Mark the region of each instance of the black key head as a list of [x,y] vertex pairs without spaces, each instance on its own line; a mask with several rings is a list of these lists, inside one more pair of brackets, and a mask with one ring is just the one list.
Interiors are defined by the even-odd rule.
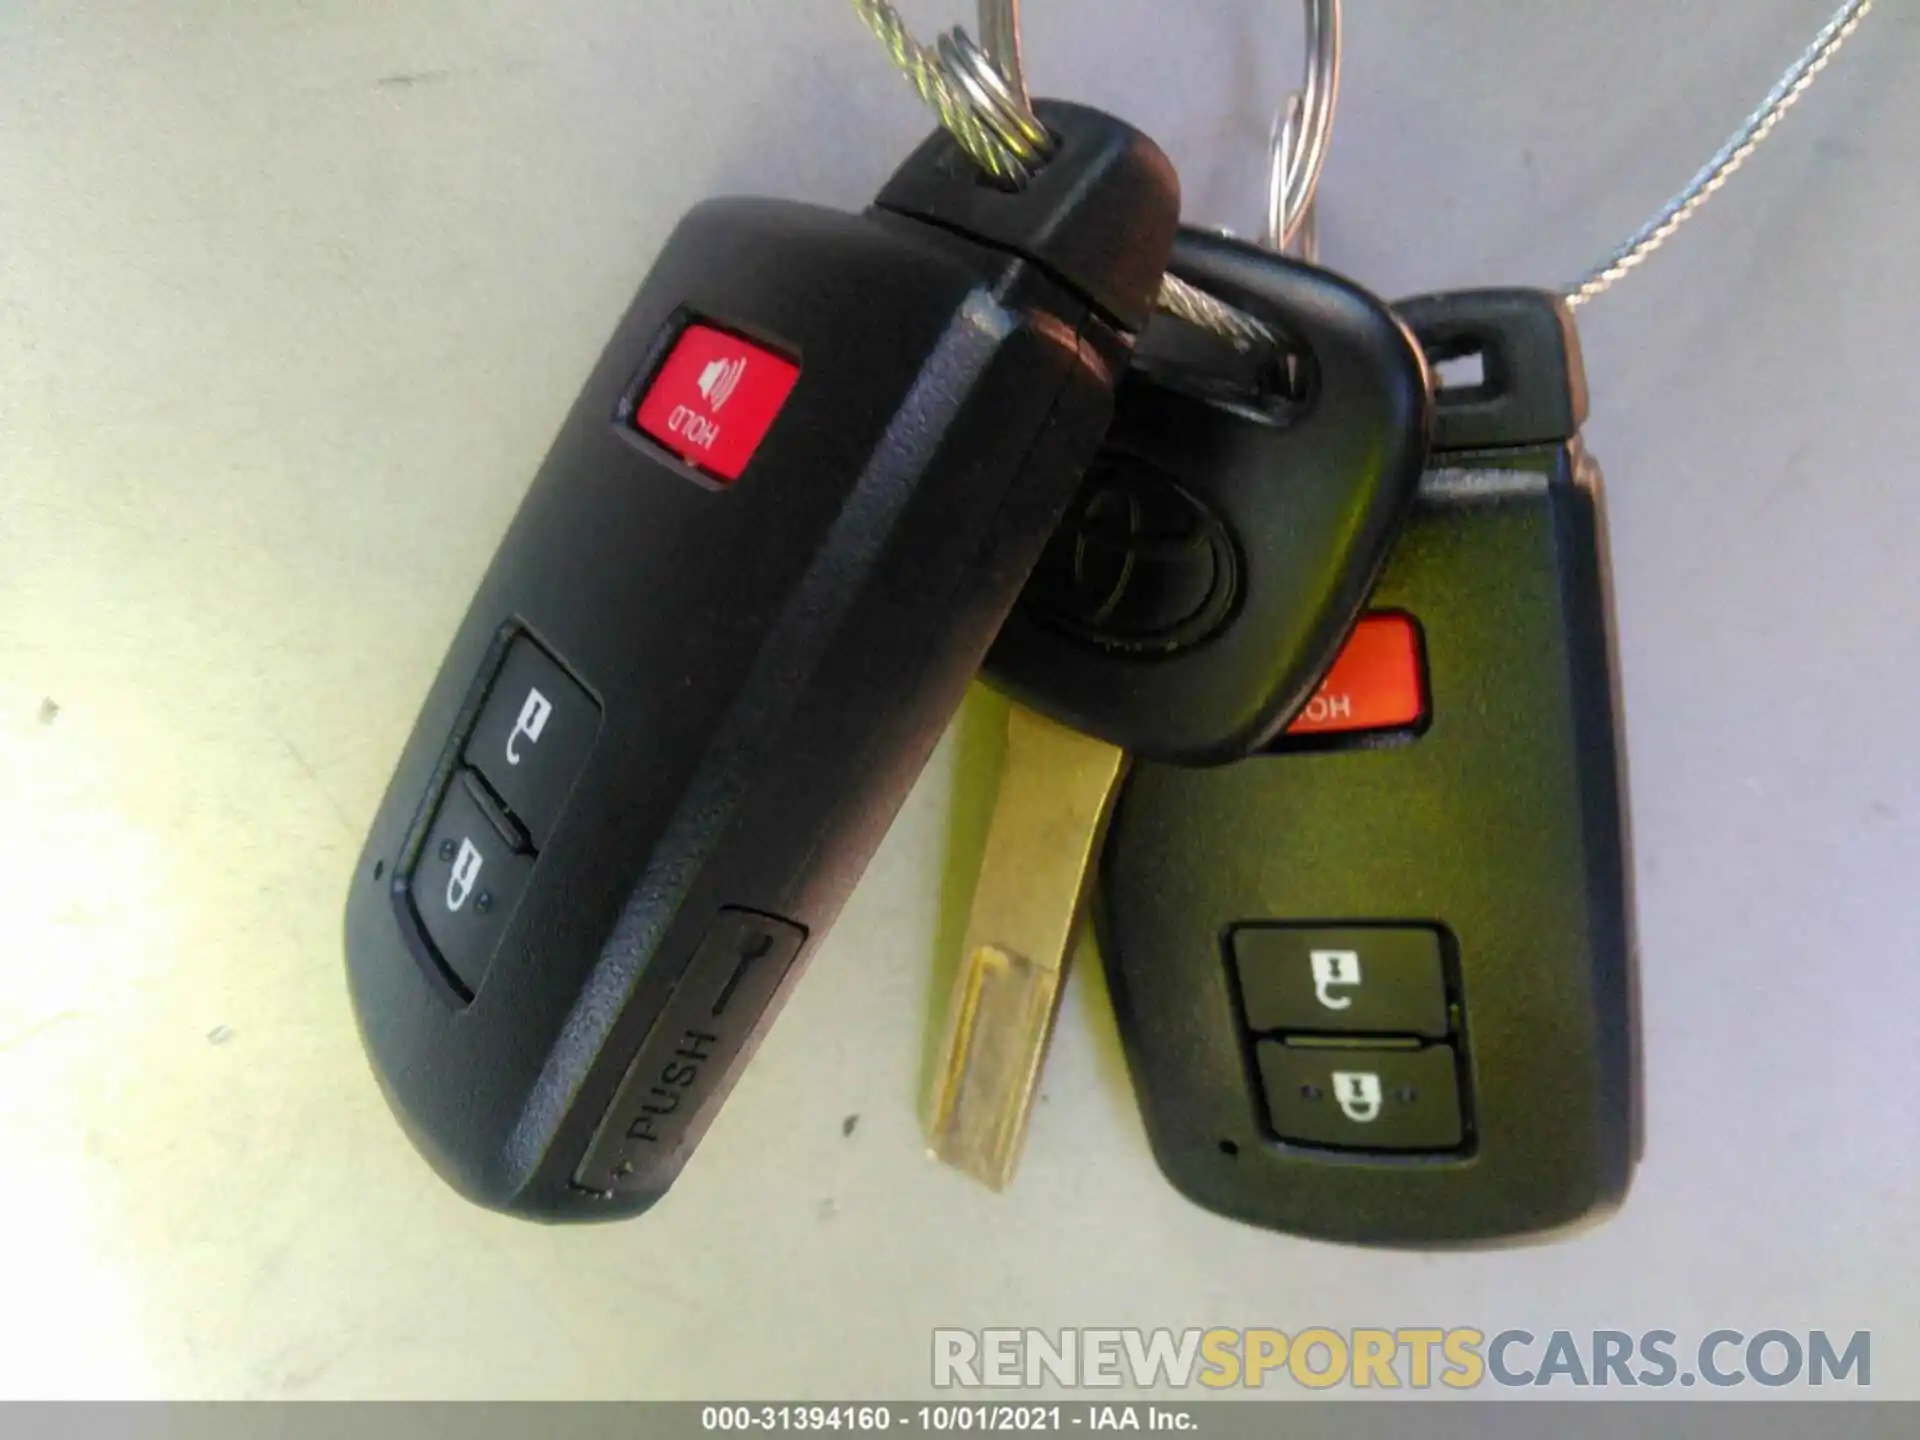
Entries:
[[1183,229],[1174,247],[1173,271],[1264,322],[1281,339],[1282,354],[1238,355],[1176,320],[1155,319],[1120,390],[1113,427],[1052,544],[988,658],[988,680],[1028,706],[1145,758],[1190,765],[1231,761],[1264,746],[1310,695],[1370,590],[1425,465],[1431,409],[1428,375],[1420,350],[1401,321],[1378,300],[1337,275],[1226,237]]

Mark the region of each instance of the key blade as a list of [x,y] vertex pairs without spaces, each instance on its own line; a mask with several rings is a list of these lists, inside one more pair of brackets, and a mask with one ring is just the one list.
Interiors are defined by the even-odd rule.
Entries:
[[1124,752],[1014,704],[1009,709],[1004,760],[928,1111],[929,1152],[997,1191],[1009,1184],[1017,1165],[1090,879],[1125,763]]
[[997,1190],[1004,1189],[1011,1177],[1061,990],[1063,970],[1035,963],[998,945],[984,945],[968,951],[956,982],[953,1009],[935,1095],[929,1144],[932,1154]]

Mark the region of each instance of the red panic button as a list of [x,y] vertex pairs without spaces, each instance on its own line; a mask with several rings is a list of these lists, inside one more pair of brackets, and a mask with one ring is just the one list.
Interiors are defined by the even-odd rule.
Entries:
[[708,325],[694,324],[684,330],[637,405],[633,420],[636,428],[701,471],[728,482],[738,478],[761,443],[798,380],[799,367],[783,357]]
[[1378,614],[1362,617],[1312,699],[1289,726],[1286,733],[1292,736],[1359,733],[1406,728],[1416,724],[1425,716],[1426,702],[1417,627],[1409,617],[1396,614]]

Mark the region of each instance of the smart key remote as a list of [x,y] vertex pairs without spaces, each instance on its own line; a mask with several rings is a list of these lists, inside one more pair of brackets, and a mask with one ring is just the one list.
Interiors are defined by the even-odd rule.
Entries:
[[1105,850],[1096,920],[1129,1065],[1152,1147],[1166,1176],[1191,1199],[1229,1216],[1303,1236],[1405,1246],[1457,1244],[1548,1232],[1606,1213],[1623,1198],[1639,1148],[1626,828],[1598,470],[1577,439],[1587,402],[1572,318],[1557,298],[1527,290],[1422,297],[1396,307],[1436,363],[1477,353],[1484,378],[1437,394],[1432,464],[1361,620],[1320,689],[1269,753],[1214,770],[1139,764],[1121,795]]
[[1115,385],[1162,280],[1178,218],[1178,183],[1164,155],[1134,129],[1080,106],[1041,104],[1056,151],[1019,192],[988,184],[944,131],[926,141],[862,216],[773,201],[712,201],[685,217],[620,325],[489,569],[435,681],[368,838],[346,912],[348,977],[364,1041],[394,1111],[441,1176],[481,1204],[545,1219],[597,1219],[643,1211],[669,1188],[856,879],[953,712],[1109,425]]

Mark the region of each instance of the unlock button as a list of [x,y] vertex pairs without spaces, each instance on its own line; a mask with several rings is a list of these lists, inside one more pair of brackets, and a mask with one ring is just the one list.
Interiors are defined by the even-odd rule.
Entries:
[[1238,927],[1231,937],[1246,1022],[1254,1033],[1386,1034],[1446,1038],[1450,1029],[1440,932],[1431,928],[1378,926],[1320,927],[1257,924]]
[[539,645],[523,634],[514,641],[465,748],[466,763],[476,768],[525,829],[536,849],[545,847],[572,788],[584,766],[600,722],[598,706]]

